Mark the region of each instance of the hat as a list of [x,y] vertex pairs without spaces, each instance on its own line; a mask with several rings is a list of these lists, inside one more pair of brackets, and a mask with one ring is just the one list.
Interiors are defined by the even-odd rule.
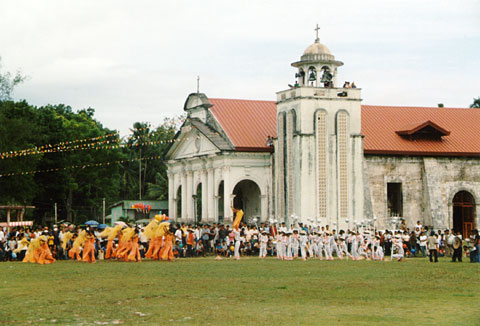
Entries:
[[305,235],[306,235],[305,229],[304,231],[303,229],[300,233],[300,234]]

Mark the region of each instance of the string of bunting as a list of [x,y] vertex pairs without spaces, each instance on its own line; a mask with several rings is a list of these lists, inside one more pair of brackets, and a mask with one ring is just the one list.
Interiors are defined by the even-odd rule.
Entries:
[[[113,143],[117,143],[121,141],[121,139],[107,140],[100,141],[100,140],[119,136],[118,132],[114,132],[106,135],[95,137],[80,139],[65,141],[54,144],[47,144],[26,149],[2,152],[0,154],[0,159],[12,158],[17,157],[31,155],[37,155],[45,153],[63,152],[76,150],[80,150],[84,148],[93,148],[98,145],[103,145]],[[146,142],[141,145],[147,145],[164,143],[168,143],[172,141],[157,141],[156,143],[152,142]],[[134,131],[142,131],[150,128],[139,128]],[[111,149],[111,146],[105,146],[101,149]],[[130,129],[132,132],[127,138],[133,135],[134,130]],[[141,138],[149,135],[139,135]],[[154,130],[151,134],[158,134]]]
[[91,143],[83,143],[93,139],[100,139],[110,137],[117,135],[116,132],[108,135],[92,138],[64,142],[53,145],[45,145],[37,148],[24,150],[4,152],[0,154],[0,159],[5,159],[18,157],[32,155],[38,155],[48,153],[67,152],[71,151],[90,150],[116,149],[121,148],[129,148],[141,146],[145,146],[163,144],[172,143],[175,141],[184,141],[189,139],[189,137],[173,140],[166,140],[150,141],[141,143],[127,144],[129,143],[118,144],[122,139],[107,140]]
[[0,178],[3,177],[7,177],[21,175],[33,175],[39,173],[43,173],[61,171],[80,168],[83,169],[89,167],[100,167],[107,166],[129,162],[141,160],[153,160],[162,159],[162,156],[152,156],[148,157],[124,160],[120,160],[108,162],[96,163],[76,165],[60,168],[56,168],[40,170],[29,171],[19,172],[14,173],[0,174]]
[[[96,137],[66,141],[55,144],[47,144],[40,146],[36,146],[31,148],[13,151],[9,151],[0,153],[0,157],[15,154],[18,156],[23,155],[27,155],[30,153],[35,153],[40,152],[47,149],[70,146],[80,143],[80,144],[90,142],[94,144],[98,143],[99,140],[117,136],[119,134],[116,132],[105,135]],[[107,141],[102,141],[105,142]]]
[[24,153],[16,153],[0,154],[0,159],[5,159],[17,157],[22,156],[34,155],[38,155],[47,153],[68,152],[72,151],[89,150],[117,149],[120,148],[129,148],[143,146],[147,146],[161,144],[172,143],[174,140],[166,140],[152,141],[140,143],[130,144],[126,143],[122,144],[117,144],[122,140],[118,139],[117,140],[107,141],[99,143],[89,144],[76,145],[71,147],[63,147],[59,146],[55,148],[46,149],[41,151],[32,152]]

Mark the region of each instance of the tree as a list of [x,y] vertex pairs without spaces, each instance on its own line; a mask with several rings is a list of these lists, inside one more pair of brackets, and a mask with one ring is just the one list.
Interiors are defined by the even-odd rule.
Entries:
[[[157,160],[151,162],[154,173],[149,181],[147,181],[147,199],[164,200],[168,199],[168,187],[167,166],[163,160]],[[154,132],[153,139],[159,142],[155,149],[156,155],[163,155],[179,128],[183,122],[184,117],[182,116],[171,118],[165,118],[163,122]]]
[[13,75],[9,72],[1,72],[2,68],[1,57],[0,58],[0,101],[10,100],[12,99],[11,95],[15,87],[26,79],[26,76],[22,75],[20,71],[18,71]]
[[475,100],[475,97],[473,102],[470,106],[470,108],[480,108],[480,97],[476,98]]

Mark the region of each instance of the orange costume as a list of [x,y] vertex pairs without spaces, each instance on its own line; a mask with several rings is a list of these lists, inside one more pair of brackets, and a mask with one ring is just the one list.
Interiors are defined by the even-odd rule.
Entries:
[[95,236],[91,235],[88,235],[85,242],[83,252],[83,262],[95,263]]
[[165,237],[164,245],[159,255],[161,260],[172,261],[175,259],[173,252],[173,248],[174,236],[173,234],[169,232]]
[[50,264],[56,261],[53,257],[49,247],[48,246],[47,242],[41,241],[41,246],[36,252],[36,256],[35,254],[36,259],[36,263],[41,264]]
[[114,240],[116,237],[118,233],[120,239],[121,237],[121,232],[118,232],[122,229],[122,225],[116,225],[116,226],[112,228],[108,227],[99,235],[103,238],[108,237],[108,240],[105,255],[105,259],[115,258],[115,251],[113,246]]
[[81,252],[80,247],[83,246],[86,240],[87,234],[85,230],[82,230],[78,235],[73,244],[71,249],[70,249],[68,254],[71,259],[75,259],[74,257],[76,256],[77,261],[82,261],[80,253]]
[[123,230],[122,235],[120,240],[119,238],[119,245],[116,251],[116,256],[117,260],[126,261],[128,260],[128,255],[132,249],[133,245],[132,240],[132,238],[135,232],[135,229],[131,228],[127,228]]
[[163,244],[163,241],[162,236],[158,236],[150,240],[149,247],[149,248],[146,254],[145,253],[145,257],[149,258],[153,260],[158,260],[159,258],[159,253]]
[[132,239],[132,247],[128,255],[128,261],[140,262],[141,261],[141,257],[138,243],[139,239],[137,234],[135,234]]
[[41,264],[51,264],[55,261],[48,246],[47,241],[48,240],[46,236],[40,236],[39,238],[31,241],[27,251],[27,253],[23,261],[24,262],[36,263]]

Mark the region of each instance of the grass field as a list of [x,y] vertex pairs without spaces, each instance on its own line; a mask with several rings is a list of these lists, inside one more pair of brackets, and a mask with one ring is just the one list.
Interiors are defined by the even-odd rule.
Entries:
[[0,325],[43,325],[47,324],[66,325],[248,325],[480,325],[480,264],[452,263],[443,258],[438,264],[430,264],[427,259],[413,259],[402,262],[338,261],[329,262],[316,260],[284,262],[271,259],[246,258],[239,261],[227,260],[217,261],[212,258],[181,259],[173,263],[144,261],[139,263],[103,262],[92,264],[62,261],[46,266],[18,263],[0,263]]

